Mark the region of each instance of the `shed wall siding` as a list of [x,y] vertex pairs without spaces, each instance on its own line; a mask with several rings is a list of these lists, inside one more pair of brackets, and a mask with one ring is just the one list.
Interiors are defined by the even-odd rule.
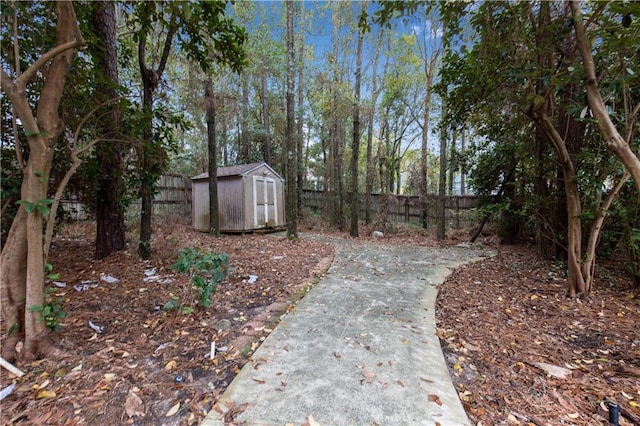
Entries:
[[244,227],[244,223],[245,209],[242,201],[244,197],[241,177],[232,177],[218,180],[218,192],[219,214],[220,227],[222,231],[243,231],[250,228]]
[[192,181],[192,210],[193,226],[195,230],[202,231],[208,231],[210,219],[209,210],[209,194],[208,181],[200,181]]

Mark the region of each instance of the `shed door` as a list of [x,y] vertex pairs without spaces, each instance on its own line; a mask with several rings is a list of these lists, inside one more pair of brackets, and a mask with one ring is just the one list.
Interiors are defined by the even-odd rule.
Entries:
[[254,225],[256,228],[261,227],[267,227],[276,226],[278,222],[277,211],[276,186],[275,179],[269,177],[259,176],[253,176],[254,213]]

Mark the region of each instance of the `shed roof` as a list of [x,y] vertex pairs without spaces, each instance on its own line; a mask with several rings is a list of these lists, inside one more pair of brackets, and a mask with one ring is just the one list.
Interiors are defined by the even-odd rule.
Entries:
[[[233,166],[219,167],[217,169],[217,177],[238,176],[242,176],[246,175],[250,173],[256,169],[264,165],[275,173],[279,177],[281,176],[276,172],[264,162],[256,163],[237,165]],[[195,180],[208,179],[209,173],[205,172],[190,179]]]

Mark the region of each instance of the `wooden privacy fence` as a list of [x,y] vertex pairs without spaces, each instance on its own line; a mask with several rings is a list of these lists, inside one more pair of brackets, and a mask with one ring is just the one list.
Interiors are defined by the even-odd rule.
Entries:
[[157,188],[158,192],[154,198],[153,203],[153,214],[174,214],[187,215],[190,217],[192,209],[192,195],[191,182],[190,178],[177,174],[167,174],[161,176],[157,184]]
[[[397,223],[403,222],[408,223],[421,224],[421,208],[419,196],[370,194],[370,207],[372,216],[375,220],[381,216],[383,212],[385,200],[388,220]],[[475,226],[478,220],[476,210],[477,196],[445,196],[445,221],[448,229],[466,229]],[[322,191],[304,190],[303,205],[315,212],[322,212],[326,205],[325,201],[326,193]],[[427,195],[427,222],[430,227],[437,223],[438,206],[438,195]],[[364,219],[365,211],[364,194],[360,194],[360,217]]]
[[[192,183],[190,178],[177,174],[168,174],[161,176],[157,184],[157,193],[153,202],[153,214],[176,214],[191,218],[192,210]],[[370,194],[370,201],[371,213],[374,221],[382,215],[385,198],[387,203],[387,215],[389,222],[421,224],[421,210],[420,201],[418,196]],[[477,196],[446,196],[445,201],[445,219],[448,229],[464,229],[474,227],[478,221],[476,210]],[[327,195],[324,191],[304,190],[303,197],[303,205],[315,212],[323,212],[326,206],[325,199]],[[437,195],[428,195],[427,200],[427,222],[430,227],[437,223],[438,199]],[[63,200],[63,207],[72,214],[73,219],[85,219],[84,207],[81,202],[70,200]],[[136,217],[140,212],[140,201],[138,200],[129,206],[127,217]],[[365,213],[364,194],[360,194],[360,217],[364,218]]]
[[[191,183],[190,179],[178,174],[167,174],[161,176],[156,185],[157,192],[153,201],[153,214],[176,214],[191,217]],[[72,220],[86,220],[88,216],[83,202],[74,197],[61,200],[61,206],[67,213]],[[141,199],[136,199],[129,205],[126,213],[128,218],[134,218],[140,215],[141,207]]]

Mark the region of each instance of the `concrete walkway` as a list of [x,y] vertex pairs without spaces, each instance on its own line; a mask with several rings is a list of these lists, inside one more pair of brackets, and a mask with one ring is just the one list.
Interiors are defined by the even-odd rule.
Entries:
[[[454,267],[489,254],[481,251],[462,248],[425,248],[365,243],[356,240],[330,239],[336,248],[335,260],[327,274],[281,322],[267,338],[227,389],[218,403],[219,410],[231,411],[227,417],[237,424],[260,425],[303,425],[444,425],[461,426],[470,424],[450,378],[435,330],[434,308],[437,288]],[[202,424],[208,426],[225,424],[225,416],[213,409]]]

